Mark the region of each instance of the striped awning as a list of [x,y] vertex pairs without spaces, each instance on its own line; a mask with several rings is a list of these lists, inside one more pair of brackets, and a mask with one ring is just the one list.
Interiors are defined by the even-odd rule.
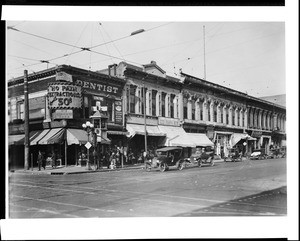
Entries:
[[[48,143],[48,140],[53,137],[57,135],[61,130],[62,132],[62,128],[54,128],[56,129],[51,129],[43,130],[39,135],[35,137],[33,141],[31,141],[30,145],[46,145],[51,143]],[[52,144],[54,144],[53,142]]]

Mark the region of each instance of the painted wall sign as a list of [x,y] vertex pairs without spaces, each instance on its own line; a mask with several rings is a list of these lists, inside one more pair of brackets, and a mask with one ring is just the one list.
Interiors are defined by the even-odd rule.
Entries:
[[86,81],[77,79],[75,82],[76,85],[80,86],[85,89],[88,89],[93,90],[99,93],[109,94],[120,95],[122,94],[122,89],[116,86],[111,85],[102,83],[99,83],[99,81],[91,81],[93,80]]
[[52,82],[54,83],[49,83],[48,88],[48,92],[47,96],[48,100],[48,105],[50,109],[68,109],[81,108],[82,104],[82,100],[81,87],[67,82]]

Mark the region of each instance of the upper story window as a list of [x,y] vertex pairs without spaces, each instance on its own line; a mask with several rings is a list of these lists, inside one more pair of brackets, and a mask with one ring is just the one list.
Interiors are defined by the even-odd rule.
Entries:
[[165,117],[165,103],[166,93],[162,92],[161,96],[162,98],[162,107],[161,112],[163,117]]
[[135,113],[135,105],[136,99],[135,94],[136,88],[132,86],[130,86],[129,95],[129,108],[128,112],[131,113]]
[[171,96],[170,105],[170,117],[173,118],[174,118],[174,103],[175,95],[173,94],[169,95]]
[[187,107],[188,101],[187,97],[184,97],[183,100],[183,111],[184,117],[183,115],[184,119],[186,119],[188,118],[188,108]]
[[191,101],[192,111],[192,120],[195,120],[195,101],[193,100]]
[[24,119],[25,116],[23,115],[25,114],[24,109],[24,102],[22,101],[23,102],[18,102],[17,105],[17,119]]
[[152,116],[156,116],[156,97],[157,91],[156,90],[152,90]]

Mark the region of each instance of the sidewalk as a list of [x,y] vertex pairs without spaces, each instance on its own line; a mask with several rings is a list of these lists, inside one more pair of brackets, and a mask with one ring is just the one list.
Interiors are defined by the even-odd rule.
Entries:
[[34,167],[33,170],[29,169],[30,170],[19,169],[15,170],[11,170],[10,172],[17,173],[31,174],[42,175],[48,174],[49,175],[60,175],[75,174],[86,173],[107,172],[114,171],[127,170],[138,169],[142,169],[144,168],[144,164],[135,164],[133,165],[127,165],[123,167],[124,168],[119,167],[115,169],[109,169],[106,167],[102,167],[101,169],[97,170],[93,170],[93,165],[89,171],[85,166],[79,166],[71,165],[66,167],[64,166],[57,166],[56,168],[48,167],[46,167],[45,171],[42,167],[40,171],[39,171],[37,167]]
[[[97,170],[93,170],[93,166],[91,166],[91,170],[86,170],[88,169],[84,166],[79,166],[71,165],[66,167],[64,166],[59,166],[55,168],[50,167],[46,167],[45,171],[43,168],[39,171],[37,167],[34,167],[32,171],[31,168],[28,170],[21,169],[13,170],[9,171],[12,173],[32,174],[39,175],[65,175],[74,174],[87,173],[106,172],[119,171],[137,169],[144,169],[145,165],[142,163],[143,164],[124,165],[123,168],[119,167],[115,169],[109,169],[106,167],[102,167],[101,169]],[[225,160],[221,159],[217,159],[219,160],[215,160],[215,162],[222,162]]]

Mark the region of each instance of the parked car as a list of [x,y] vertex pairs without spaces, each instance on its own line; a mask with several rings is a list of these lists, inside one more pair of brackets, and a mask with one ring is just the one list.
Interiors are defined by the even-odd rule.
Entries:
[[254,149],[251,154],[250,157],[250,159],[258,159],[256,160],[260,159],[264,159],[267,158],[267,154],[265,153],[265,149],[263,148],[261,149]]
[[146,161],[146,170],[150,172],[152,168],[159,168],[160,171],[163,172],[169,169],[169,167],[175,167],[179,170],[183,169],[185,165],[185,162],[188,161],[186,157],[185,159],[183,153],[183,148],[181,147],[165,147],[156,150],[157,155],[154,159],[150,159]]
[[229,153],[227,157],[224,158],[224,161],[227,162],[231,162],[242,161],[242,152],[239,152],[238,148],[231,148],[230,150],[229,148]]
[[214,164],[214,155],[215,153],[213,147],[207,146],[209,147],[202,147],[201,151],[199,150],[192,154],[188,161],[193,164],[193,163],[198,165],[200,167],[207,164],[211,166],[215,165]]

